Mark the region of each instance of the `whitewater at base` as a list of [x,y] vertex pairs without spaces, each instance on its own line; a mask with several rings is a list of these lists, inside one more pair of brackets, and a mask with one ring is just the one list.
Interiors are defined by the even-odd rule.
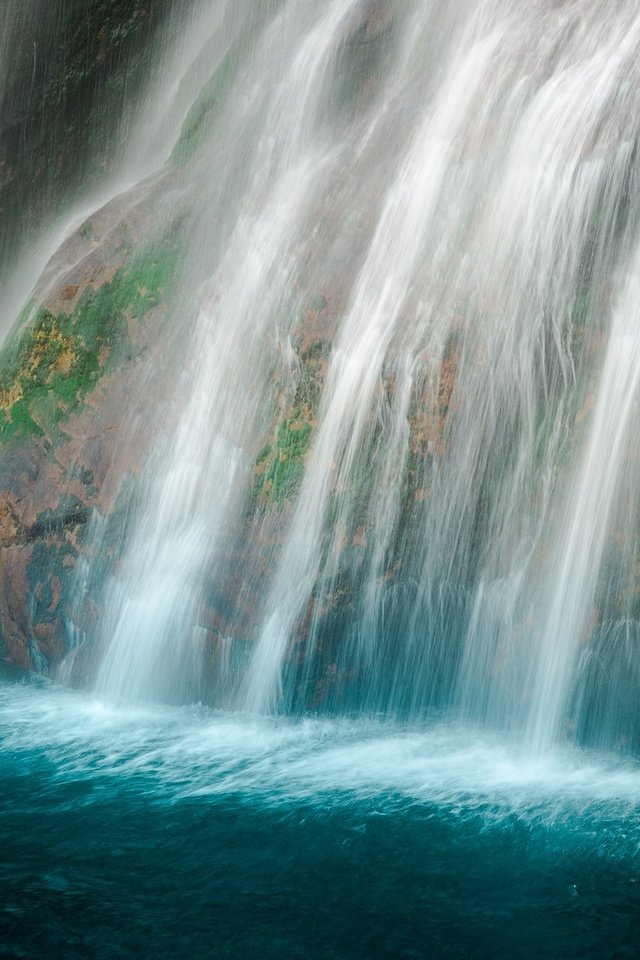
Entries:
[[551,752],[543,761],[523,756],[518,746],[473,729],[445,725],[409,726],[377,718],[272,720],[214,712],[201,707],[121,709],[77,693],[39,683],[0,686],[0,800],[2,920],[10,957],[46,955],[118,957],[136,956],[353,958],[472,957],[637,957],[640,940],[640,770],[635,763],[594,757],[575,750]]

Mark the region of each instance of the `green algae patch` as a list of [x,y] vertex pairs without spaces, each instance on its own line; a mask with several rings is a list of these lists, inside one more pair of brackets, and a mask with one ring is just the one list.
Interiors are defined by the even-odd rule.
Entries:
[[[300,338],[294,346],[301,362],[293,395],[284,389],[280,396],[270,438],[260,452],[255,463],[251,488],[251,509],[272,506],[280,507],[297,496],[303,481],[307,457],[311,446],[319,409],[327,359],[331,351],[331,341],[315,338],[303,344]],[[318,295],[315,299],[317,311],[325,309],[327,304],[325,298]],[[304,309],[311,309],[308,303],[310,297]]]
[[139,321],[161,302],[176,273],[180,252],[178,245],[159,244],[117,271],[109,281],[97,288],[87,287],[72,312],[55,313],[43,307],[29,307],[22,315],[15,333],[0,355],[0,442],[27,436],[45,436],[55,443],[61,436],[60,424],[75,411],[100,377],[114,369],[132,351],[127,327],[131,320]]
[[270,502],[280,505],[297,494],[304,476],[304,459],[310,447],[313,429],[308,408],[296,408],[293,416],[280,422],[272,445],[265,446],[259,455],[254,472],[254,498],[265,505]]
[[78,231],[80,235],[83,239],[90,240],[96,239],[95,230],[92,223],[90,219],[88,219],[81,225]]

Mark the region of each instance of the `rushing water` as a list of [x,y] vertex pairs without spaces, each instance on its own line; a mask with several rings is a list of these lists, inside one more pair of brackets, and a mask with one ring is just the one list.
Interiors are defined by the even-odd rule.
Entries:
[[[79,564],[68,630],[99,659],[91,695],[39,683],[0,685],[2,956],[439,957],[640,957],[640,772],[634,759],[640,746],[639,474],[640,298],[640,14],[636,0],[325,0],[202,0],[172,8],[172,42],[158,47],[157,66],[134,111],[123,118],[126,146],[99,191],[87,189],[23,257],[4,299],[3,327],[14,317],[51,256],[88,215],[116,197],[150,195],[164,182],[183,219],[184,267],[173,288],[166,361],[176,385],[166,423],[134,493],[115,563],[108,516],[94,517],[93,539]],[[9,38],[35,17],[36,1],[0,10],[0,54],[8,58]],[[73,677],[75,648],[59,676]]]
[[[326,706],[422,713],[435,708],[523,735],[537,752],[568,735],[613,745],[638,739],[633,707],[638,673],[635,546],[638,537],[632,424],[637,410],[637,156],[640,20],[634,1],[599,7],[578,2],[487,0],[470,12],[465,4],[295,0],[254,8],[203,4],[198,16],[211,16],[199,53],[197,18],[159,95],[167,138],[186,106],[213,61],[203,98],[215,91],[215,110],[194,139],[192,159],[178,174],[198,200],[191,217],[190,254],[179,291],[185,367],[176,401],[177,428],[152,459],[116,577],[105,588],[99,691],[119,698],[188,700],[213,681],[219,701],[261,712],[308,704],[321,688]],[[276,472],[293,452],[277,453],[266,494],[280,482],[285,499],[265,505],[252,500],[262,456],[297,429],[310,433],[298,480],[288,487]],[[251,564],[230,576],[228,559],[246,543],[259,543],[268,513],[278,515],[279,544],[267,546],[271,572],[257,576]],[[212,641],[207,625],[210,596],[224,596],[228,636]],[[313,368],[304,352],[316,310],[323,318],[315,347],[325,359]],[[227,671],[228,646],[253,643],[246,666]],[[220,651],[218,666],[203,672],[214,647]],[[238,610],[253,609],[250,629]]]

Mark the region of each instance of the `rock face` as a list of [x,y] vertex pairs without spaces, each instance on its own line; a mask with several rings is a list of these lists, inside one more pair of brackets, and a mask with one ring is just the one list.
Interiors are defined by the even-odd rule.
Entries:
[[161,337],[168,306],[165,294],[181,261],[180,224],[165,213],[165,203],[173,210],[171,177],[164,176],[143,184],[105,207],[64,244],[50,265],[2,355],[0,369],[0,625],[4,659],[27,669],[45,670],[61,660],[70,645],[65,618],[92,510],[109,514],[126,475],[138,473],[162,418],[160,371],[134,410],[129,399],[139,394],[135,386]]
[[113,164],[126,134],[127,120],[140,86],[148,77],[153,64],[154,39],[172,5],[161,0],[73,0],[63,3],[17,0],[5,0],[0,11],[0,251],[3,271],[10,266],[15,252],[48,219],[58,213],[80,184],[97,185]]
[[[91,556],[91,516],[101,517],[109,530],[104,552],[106,568],[117,556],[117,542],[135,481],[140,475],[155,437],[166,424],[166,394],[171,393],[176,370],[167,369],[172,284],[182,265],[185,196],[176,197],[175,174],[169,171],[142,184],[96,213],[63,245],[49,265],[0,357],[0,639],[3,662],[27,671],[52,672],[76,643],[70,632],[70,620],[83,557]],[[302,479],[326,368],[336,310],[321,293],[304,297],[295,344],[302,374],[294,397],[277,401],[272,427],[253,469],[245,520],[240,539],[229,545],[224,582],[210,583],[202,623],[213,658],[223,638],[253,639],[258,624],[255,594],[268,585],[286,529],[291,506]]]
[[[171,393],[180,366],[172,362],[170,314],[173,280],[180,274],[191,205],[179,170],[191,161],[241,63],[244,39],[222,62],[189,113],[168,170],[118,198],[90,218],[55,254],[0,357],[0,641],[3,660],[24,670],[53,671],[78,642],[73,634],[74,604],[83,589],[83,564],[94,549],[96,517],[106,530],[101,540],[101,577],[118,559],[118,549],[131,499],[154,440],[170,415],[164,398]],[[347,248],[312,250],[304,275],[292,279],[298,312],[291,331],[296,384],[273,382],[273,416],[252,469],[244,516],[214,577],[204,584],[205,606],[200,617],[212,668],[206,685],[214,691],[222,650],[231,636],[239,652],[258,635],[263,609],[260,602],[273,580],[309,456],[334,337],[344,315],[364,233],[359,224],[374,213],[367,202],[349,226],[338,202],[317,214],[323,220],[320,235],[342,237]],[[143,32],[158,28],[162,3],[112,0],[95,4],[83,15],[83,4],[68,4],[57,96],[63,111],[69,106],[69,136],[78,140],[93,121],[82,110],[82,91],[102,75],[115,84],[143,66],[124,63]],[[356,568],[368,545],[366,489],[359,494],[363,507],[353,529],[343,531],[345,555],[354,559],[326,597],[311,597],[294,630],[291,671],[312,625],[323,624],[316,675],[305,679],[307,703],[321,702],[327,687],[337,682],[334,641],[357,601]],[[434,385],[416,382],[410,417],[410,459],[403,511],[408,528],[414,510],[431,494],[421,465],[442,446],[444,425],[457,372],[457,345],[451,342]],[[346,119],[366,107],[391,44],[389,2],[363,4],[363,13],[339,51],[337,100]],[[87,69],[74,73],[74,31],[82,28],[89,38]],[[88,631],[100,616],[90,584],[85,591],[82,619]],[[0,141],[0,162],[7,171],[17,169],[11,144]],[[75,672],[90,671],[91,649],[76,655]],[[29,61],[23,49],[16,76],[23,76]],[[36,186],[34,204],[45,204],[46,189]],[[387,374],[384,390],[394,392],[393,374]],[[20,121],[26,131],[33,122],[27,113]],[[12,203],[0,188],[0,205]],[[11,174],[17,197],[23,188]],[[70,164],[80,164],[81,148]]]

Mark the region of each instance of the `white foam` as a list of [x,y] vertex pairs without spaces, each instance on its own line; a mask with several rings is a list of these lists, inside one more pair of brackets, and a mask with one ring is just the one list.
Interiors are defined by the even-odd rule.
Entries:
[[516,816],[531,824],[576,829],[602,821],[631,836],[640,807],[640,768],[630,760],[605,758],[575,750],[558,751],[533,758],[523,753],[519,745],[474,729],[442,724],[419,727],[375,719],[270,719],[213,712],[204,708],[119,708],[78,693],[52,687],[18,686],[0,686],[0,751],[31,763],[31,757],[44,754],[59,779],[89,777],[101,783],[131,785],[163,801],[197,797],[212,802],[230,794],[268,805],[307,803],[328,806],[371,802],[385,812],[417,806],[435,807],[447,816],[480,817],[491,823]]

